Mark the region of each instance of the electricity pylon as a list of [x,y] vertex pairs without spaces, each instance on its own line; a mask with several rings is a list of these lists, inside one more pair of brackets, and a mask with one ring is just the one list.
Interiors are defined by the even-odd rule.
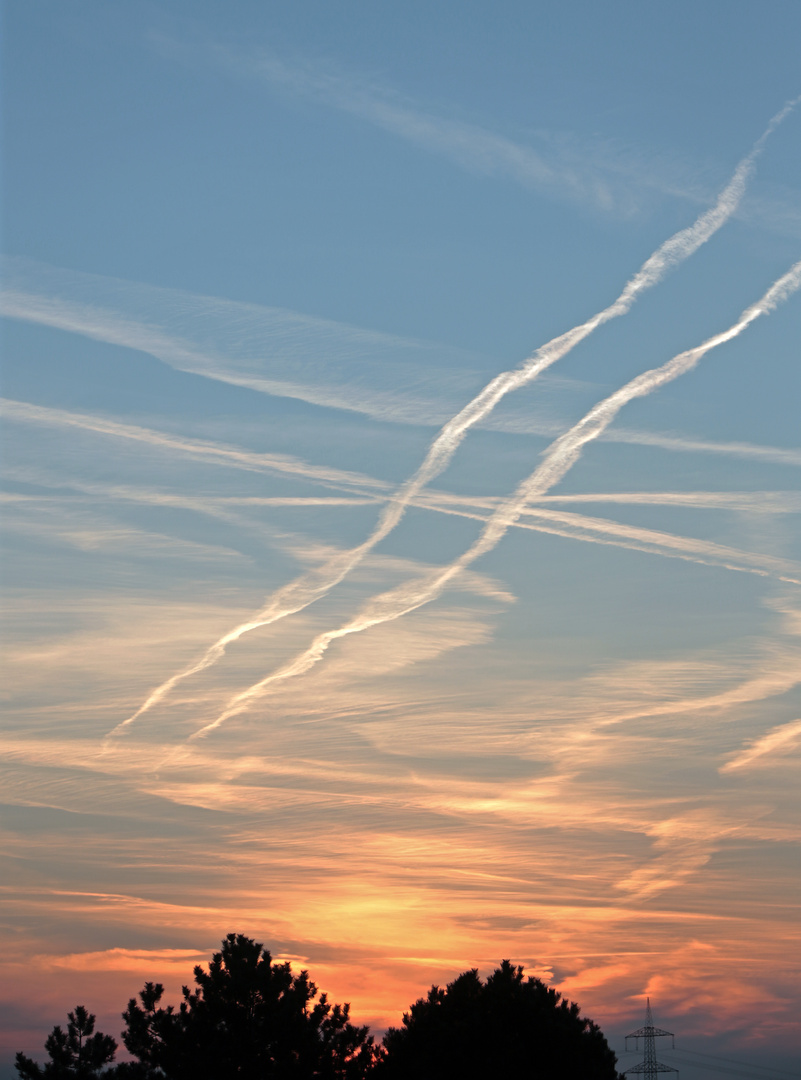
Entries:
[[641,1062],[625,1071],[624,1075],[637,1074],[643,1076],[645,1080],[657,1080],[658,1073],[674,1072],[678,1075],[678,1070],[657,1061],[655,1049],[655,1037],[669,1036],[674,1039],[673,1033],[653,1026],[650,998],[647,998],[646,1019],[646,1025],[638,1029],[625,1037],[627,1051],[630,1038],[635,1040],[635,1050],[639,1050],[639,1041],[642,1037],[644,1044],[644,1057]]

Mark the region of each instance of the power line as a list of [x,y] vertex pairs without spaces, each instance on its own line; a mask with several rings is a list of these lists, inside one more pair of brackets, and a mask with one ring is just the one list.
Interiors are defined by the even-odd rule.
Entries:
[[788,1077],[792,1080],[798,1080],[798,1073],[794,1073],[787,1070],[772,1067],[757,1065],[750,1062],[744,1062],[723,1057],[686,1048],[681,1048],[681,1053],[685,1054],[696,1055],[740,1067],[745,1066],[748,1068],[763,1070],[772,1073],[777,1073]]
[[[672,1056],[681,1064],[688,1065],[703,1071],[712,1071],[730,1076],[742,1078],[746,1080],[768,1080],[768,1074],[774,1071],[769,1069],[765,1072],[751,1072],[737,1066],[729,1064],[715,1064],[711,1062],[700,1062],[687,1057],[683,1057],[681,1051],[673,1051]],[[782,1075],[793,1075],[786,1073]]]

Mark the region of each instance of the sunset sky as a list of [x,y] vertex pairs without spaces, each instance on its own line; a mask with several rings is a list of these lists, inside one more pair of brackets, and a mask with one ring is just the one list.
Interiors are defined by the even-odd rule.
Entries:
[[627,1069],[622,1036],[642,1023],[647,994],[659,1025],[676,1032],[681,1080],[703,1080],[728,1055],[746,1076],[798,1068],[801,1037],[800,867],[801,765],[801,99],[801,7],[796,0],[499,0],[6,0],[4,17],[3,448],[3,668],[0,1042],[5,1080],[17,1049],[41,1059],[45,1034],[81,1002],[118,1038],[121,1010],[147,979],[164,981],[171,1001],[229,930],[255,936],[380,1032],[432,984],[509,958],[550,982],[600,1024]]

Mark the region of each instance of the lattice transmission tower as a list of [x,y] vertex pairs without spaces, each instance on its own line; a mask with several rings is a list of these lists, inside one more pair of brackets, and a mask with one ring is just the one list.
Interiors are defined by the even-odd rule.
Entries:
[[641,1062],[625,1071],[624,1075],[640,1075],[646,1080],[657,1080],[658,1073],[675,1072],[678,1078],[678,1070],[672,1067],[658,1062],[656,1058],[655,1043],[655,1038],[666,1036],[674,1040],[674,1034],[665,1030],[654,1027],[650,1003],[650,998],[647,998],[646,1019],[646,1025],[640,1028],[626,1036],[626,1050],[629,1050],[629,1040],[635,1040],[635,1050],[639,1050],[639,1039],[644,1041],[644,1057]]

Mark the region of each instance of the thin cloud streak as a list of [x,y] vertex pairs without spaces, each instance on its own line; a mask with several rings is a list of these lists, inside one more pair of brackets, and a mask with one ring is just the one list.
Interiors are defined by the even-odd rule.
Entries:
[[102,435],[126,439],[193,457],[200,457],[214,464],[259,472],[287,474],[334,489],[350,491],[372,490],[383,493],[390,489],[390,485],[359,473],[312,465],[292,456],[257,453],[218,443],[177,435],[88,414],[42,406],[7,398],[0,398],[0,414],[13,421],[82,429]]
[[[801,585],[801,565],[791,560],[735,548],[713,542],[574,513],[529,509],[524,513],[536,520],[514,522],[512,527],[558,536],[567,539],[623,548],[657,556],[677,559],[734,571],[774,577],[785,583]],[[157,541],[167,552],[172,544],[176,555],[182,552],[207,558],[214,554],[230,559],[237,554],[234,549],[171,539],[165,535],[95,523],[92,530],[69,528],[63,515],[75,501],[75,496],[0,493],[0,503],[23,508],[59,508],[58,517],[41,520],[28,516],[17,522],[11,519],[6,523],[9,531],[22,531],[70,542],[85,550],[113,546],[118,549],[129,541]],[[149,505],[181,508],[222,520],[240,529],[247,528],[273,536],[272,531],[219,505],[223,500],[209,500],[100,485],[72,484],[73,488],[94,498],[100,496]],[[371,500],[284,499],[262,500],[259,505],[321,508],[372,504]],[[491,516],[491,511],[468,510],[422,498],[414,505],[433,512],[484,522]],[[303,554],[292,545],[286,545],[288,552],[297,558]],[[487,505],[485,500],[475,499],[476,505]],[[60,528],[52,528],[52,520],[58,520]]]
[[[409,357],[435,353],[434,360],[445,348],[417,340],[395,337],[297,313],[150,286],[74,271],[65,271],[29,261],[2,256],[5,280],[27,286],[0,289],[0,314],[144,352],[178,370],[274,396],[294,398],[319,407],[353,412],[381,422],[439,428],[449,417],[447,398],[453,398],[478,372],[465,373],[456,386],[453,370],[440,369],[432,376],[437,363],[421,366]],[[737,442],[720,443],[681,435],[620,428],[602,435],[603,440],[618,443],[653,446],[676,452],[717,454],[801,467],[801,449],[769,447]],[[43,286],[59,292],[111,292],[112,298],[130,308],[142,303],[179,312],[178,322],[190,312],[194,323],[227,336],[225,356],[167,331],[163,326],[93,303],[41,293]],[[399,385],[390,390],[364,386],[362,371],[357,379],[331,380],[330,373],[345,357],[360,364],[380,353],[382,372],[393,365],[383,357],[402,352],[404,382],[408,384],[411,370],[419,392],[413,395]],[[525,414],[518,417],[485,417],[475,426],[507,433],[553,437],[561,431],[558,422]],[[270,366],[293,378],[268,378],[255,372],[251,355],[270,353]],[[39,291],[30,292],[30,275],[39,280]],[[309,363],[309,356],[323,357],[322,366]],[[234,359],[230,349],[250,350]]]
[[801,449],[768,447],[748,443],[732,442],[716,442],[684,436],[619,429],[604,436],[605,440],[622,443],[651,446],[673,451],[694,453],[699,452],[725,455],[789,466],[801,466]]
[[801,652],[797,649],[779,647],[762,656],[758,675],[747,678],[731,689],[709,695],[698,695],[657,705],[647,704],[608,715],[597,716],[592,724],[601,728],[617,725],[630,720],[708,710],[717,712],[741,705],[761,701],[784,694],[801,684]]
[[358,563],[397,526],[412,500],[447,467],[470,428],[485,418],[507,394],[531,382],[603,324],[628,312],[641,293],[659,283],[669,271],[694,253],[727,221],[741,201],[749,177],[768,137],[795,105],[795,101],[786,104],[772,119],[747,156],[738,164],[730,181],[719,196],[715,206],[705,212],[690,226],[677,232],[659,247],[628,282],[615,301],[583,323],[543,345],[518,367],[497,376],[443,428],[431,445],[422,464],[392,497],[381,513],[373,531],[363,543],[278,590],[254,617],[234,628],[214,642],[198,660],[156,687],[137,711],[115,728],[111,734],[118,735],[167,695],[179,682],[208,668],[223,656],[227,647],[247,633],[299,612],[326,594],[343,580]]
[[747,768],[759,759],[767,755],[772,755],[778,751],[794,748],[801,740],[801,718],[792,722],[775,727],[762,737],[754,741],[735,757],[720,767],[719,772],[723,774],[733,772],[739,769]]
[[[320,407],[351,411],[382,421],[439,426],[453,413],[446,398],[474,384],[478,374],[464,370],[477,360],[473,354],[439,344],[369,330],[284,309],[229,300],[58,268],[26,259],[0,257],[4,286],[0,294],[0,314],[149,354],[174,369],[274,396],[295,398]],[[374,368],[377,356],[384,379],[388,370],[396,372],[398,387],[391,390],[364,382],[364,373]],[[346,371],[355,367],[358,378],[348,380]]]
[[[582,541],[622,547],[650,554],[766,576],[773,576],[793,584],[800,584],[801,566],[793,561],[699,539],[566,511],[550,510],[540,505],[523,512],[535,521],[516,521],[515,527]],[[249,508],[268,507],[314,508],[374,505],[378,498],[214,496],[196,497],[144,488],[51,478],[35,469],[6,469],[8,477],[39,485],[65,488],[85,496],[151,505],[176,507],[221,520],[238,527],[269,533],[274,539],[274,531],[240,512]],[[801,495],[795,492],[716,493],[712,492],[633,493],[545,496],[539,502],[556,504],[589,502],[631,505],[682,506],[697,509],[716,509],[769,514],[801,512]],[[430,490],[420,494],[413,502],[415,508],[485,522],[501,501],[496,497],[468,497]],[[69,505],[76,496],[50,493],[39,495],[0,492],[0,503],[22,506]],[[298,558],[299,551],[289,550]],[[321,548],[320,559],[326,558]]]
[[[347,496],[278,496],[220,495],[190,496],[149,488],[68,479],[36,468],[11,466],[4,471],[9,478],[45,488],[69,490],[87,494],[159,505],[181,506],[202,513],[223,514],[227,508],[368,506],[382,499],[380,495]],[[545,495],[537,501],[537,507],[593,503],[621,505],[678,506],[702,510],[721,510],[768,515],[801,513],[801,492],[777,489],[746,491],[650,491],[574,493],[563,495]],[[502,497],[458,495],[438,489],[428,489],[415,500],[415,507],[445,513],[460,513],[463,509],[466,516],[474,509],[493,510],[502,502]],[[0,501],[19,502],[70,497],[53,493],[46,495],[0,492]],[[381,482],[365,475],[364,480],[378,486]],[[243,520],[240,515],[231,515],[231,520]],[[532,514],[539,512],[533,508],[526,512]],[[208,443],[211,450],[218,444]]]
[[[522,512],[539,520],[532,522],[513,521],[512,526],[588,542],[622,547],[651,554],[765,576],[774,576],[786,583],[801,585],[801,577],[791,575],[801,575],[801,566],[793,561],[741,550],[715,543],[620,523],[610,520],[575,514],[536,509],[529,509]],[[451,511],[460,515],[486,521],[489,515],[471,514],[464,511]]]
[[559,482],[580,457],[584,446],[598,437],[612,422],[622,407],[634,398],[646,396],[695,367],[707,352],[739,336],[756,318],[771,312],[801,285],[801,265],[801,260],[770,287],[761,299],[746,309],[732,326],[696,347],[678,354],[659,368],[649,370],[636,377],[598,404],[567,432],[554,441],[541,464],[518,488],[509,500],[496,510],[473,545],[460,557],[436,574],[414,581],[376,597],[363,608],[362,612],[343,626],[319,635],[308,649],[289,664],[234,697],[218,718],[195,733],[193,738],[205,736],[232,717],[244,711],[275,682],[301,675],[319,662],[333,641],[350,634],[361,632],[378,624],[396,619],[437,598],[451,581],[478,558],[492,550],[531,503]]
[[622,492],[557,495],[548,495],[539,501],[550,504],[571,503],[602,503],[691,507],[698,509],[723,509],[745,512],[775,514],[801,512],[801,492],[775,490],[771,491],[718,492],[710,491],[634,492]]
[[[696,185],[681,179],[668,180],[666,163],[662,160],[656,169],[611,155],[605,146],[585,146],[584,152],[566,148],[564,141],[551,145],[545,153],[476,124],[437,115],[382,85],[303,59],[287,59],[265,48],[245,52],[223,45],[190,45],[162,35],[153,39],[165,53],[187,58],[203,55],[237,79],[247,74],[302,97],[356,117],[407,142],[444,157],[475,174],[506,177],[524,186],[540,188],[608,211],[631,207],[633,192],[628,178],[641,186],[695,202],[705,202]],[[798,225],[798,206],[793,202],[760,207],[760,216],[770,218],[771,210],[783,232]]]
[[263,49],[249,57],[218,45],[211,52],[220,65],[240,76],[245,71],[301,95],[360,118],[407,141],[447,157],[475,172],[508,176],[526,186],[558,186],[575,197],[585,199],[589,197],[607,207],[611,199],[598,181],[590,185],[562,163],[550,162],[531,148],[474,124],[442,118],[403,103],[397,95],[390,96],[373,85],[357,82],[306,64],[290,63]]

